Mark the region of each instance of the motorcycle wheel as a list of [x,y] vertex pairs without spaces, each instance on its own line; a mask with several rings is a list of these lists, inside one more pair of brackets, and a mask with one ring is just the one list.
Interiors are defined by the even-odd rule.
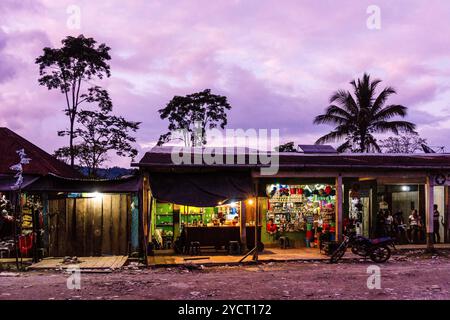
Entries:
[[330,259],[330,263],[337,263],[342,257],[345,253],[347,248],[346,247],[344,243],[342,243],[333,253]]
[[390,258],[391,254],[391,250],[386,246],[381,246],[376,248],[371,252],[370,256],[371,260],[375,262],[376,263],[383,263],[387,261]]

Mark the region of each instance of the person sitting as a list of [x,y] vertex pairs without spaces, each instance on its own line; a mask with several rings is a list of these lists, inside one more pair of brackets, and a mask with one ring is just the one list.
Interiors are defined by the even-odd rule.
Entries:
[[272,236],[273,236],[275,239],[278,231],[278,227],[274,222],[273,218],[269,218],[266,228],[267,232]]

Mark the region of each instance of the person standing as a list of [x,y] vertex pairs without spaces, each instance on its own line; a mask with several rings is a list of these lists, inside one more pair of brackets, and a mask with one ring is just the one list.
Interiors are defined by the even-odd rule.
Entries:
[[438,210],[438,205],[434,204],[433,209],[433,239],[435,242],[436,243],[440,243],[440,235],[439,231],[440,225],[439,220],[440,222],[440,214]]
[[376,231],[377,237],[384,237],[386,234],[386,220],[384,211],[380,209],[377,216]]
[[393,235],[393,225],[394,219],[390,211],[388,210],[387,210],[385,218],[385,222],[386,234],[387,236],[392,237]]
[[411,235],[410,238],[411,243],[416,243],[418,239],[419,225],[419,217],[418,213],[416,209],[413,209],[409,218],[409,223]]

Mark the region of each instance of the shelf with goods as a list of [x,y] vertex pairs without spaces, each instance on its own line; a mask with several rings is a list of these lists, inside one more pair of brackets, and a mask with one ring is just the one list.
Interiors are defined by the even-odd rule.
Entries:
[[161,203],[157,202],[156,204],[155,223],[155,227],[162,230],[162,236],[172,236],[173,238],[174,232],[174,225],[173,208],[173,204],[169,203]]
[[266,220],[273,219],[280,233],[289,233],[294,238],[302,237],[298,233],[304,234],[305,245],[308,247],[317,244],[316,238],[322,234],[326,233],[331,236],[329,240],[333,240],[335,229],[335,192],[331,186],[323,185],[268,185],[266,190],[268,195]]
[[212,219],[216,214],[216,209],[212,207],[200,207],[184,206],[180,206],[180,220],[182,224],[192,225],[195,221],[200,224],[206,224],[211,223]]

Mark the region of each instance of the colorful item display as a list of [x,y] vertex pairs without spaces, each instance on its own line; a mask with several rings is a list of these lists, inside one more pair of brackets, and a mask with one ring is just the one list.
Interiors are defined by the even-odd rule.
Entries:
[[276,185],[268,185],[266,189],[268,197],[267,214],[267,220],[272,219],[277,226],[280,233],[304,232],[304,238],[306,247],[313,247],[319,245],[319,238],[322,233],[333,233],[336,231],[335,224],[335,191],[331,185],[284,185],[278,184]]

